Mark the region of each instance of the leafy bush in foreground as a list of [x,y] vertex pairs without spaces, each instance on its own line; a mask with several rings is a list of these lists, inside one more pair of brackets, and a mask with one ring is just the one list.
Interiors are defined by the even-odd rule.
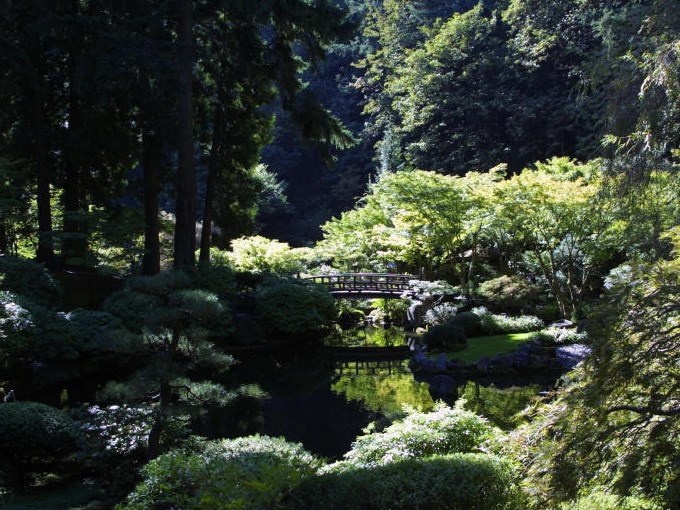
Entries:
[[502,433],[490,424],[482,417],[458,407],[452,408],[440,402],[432,412],[413,412],[402,420],[394,423],[381,432],[372,433],[358,437],[349,452],[344,455],[346,460],[337,464],[367,467],[389,463],[398,459],[427,457],[435,454],[464,453],[478,451],[486,441],[492,439]]
[[74,421],[66,414],[60,410],[46,405],[34,402],[14,402],[0,404],[0,458],[8,464],[0,467],[5,471],[4,475],[12,485],[23,486],[25,473],[35,468],[39,468],[64,458],[76,450],[82,436]]
[[344,470],[327,472],[315,477],[308,478],[292,492],[287,508],[291,509],[340,510],[426,509],[431,510],[512,510],[523,508],[520,503],[515,472],[511,463],[494,455],[457,453],[448,455],[402,460],[388,464],[370,467],[349,467]]
[[213,510],[232,509],[247,510],[279,508],[279,503],[284,496],[305,478],[314,474],[321,463],[298,444],[288,443],[282,438],[274,438],[263,436],[251,436],[237,439],[205,442],[189,451],[173,451],[157,458],[142,468],[143,480],[128,497],[127,502],[118,506],[118,510],[145,510],[151,508],[180,508],[184,510]]

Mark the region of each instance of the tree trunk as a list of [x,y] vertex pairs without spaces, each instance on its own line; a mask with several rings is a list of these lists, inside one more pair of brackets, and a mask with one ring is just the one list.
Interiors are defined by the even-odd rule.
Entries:
[[160,190],[159,181],[160,169],[162,162],[162,146],[160,138],[156,133],[145,132],[143,136],[143,176],[144,198],[144,220],[145,224],[144,253],[142,263],[142,275],[154,275],[160,272],[160,244],[159,240],[160,230],[160,223],[158,214],[159,208],[159,201],[158,197]]
[[209,265],[210,261],[210,252],[212,232],[212,224],[215,189],[217,182],[220,169],[220,154],[223,141],[223,137],[225,132],[224,117],[220,100],[218,100],[215,110],[213,133],[213,138],[209,162],[205,196],[205,202],[202,227],[199,260],[202,264]]
[[54,264],[54,257],[51,208],[50,197],[50,173],[47,138],[47,122],[44,108],[44,104],[38,91],[32,91],[30,95],[33,120],[33,147],[36,166],[38,222],[38,245],[36,255],[36,260],[51,268]]
[[193,161],[193,121],[192,76],[193,62],[191,0],[178,0],[178,61],[179,65],[178,88],[178,165],[176,189],[177,193],[176,208],[176,219],[174,243],[174,268],[193,268],[195,260],[196,233],[195,229],[196,217],[196,192],[195,171]]
[[4,222],[0,222],[0,254],[8,254],[8,242],[5,223]]
[[[80,173],[83,166],[79,148],[79,139],[82,132],[82,104],[78,92],[78,81],[76,69],[83,50],[78,41],[83,41],[82,34],[75,33],[72,38],[73,42],[69,57],[70,74],[69,107],[67,143],[64,151],[65,155],[63,198],[63,234],[61,254],[63,263],[80,265],[84,264],[87,251],[87,233],[84,227],[83,209],[82,211]],[[72,14],[77,17],[79,13],[79,1],[72,1]]]

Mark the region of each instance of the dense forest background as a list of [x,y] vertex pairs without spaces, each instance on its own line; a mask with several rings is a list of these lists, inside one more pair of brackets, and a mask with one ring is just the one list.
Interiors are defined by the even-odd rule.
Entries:
[[[2,110],[1,122],[3,183],[0,251],[38,256],[38,260],[94,266],[114,257],[137,265],[145,251],[155,261],[159,248],[147,245],[161,227],[152,217],[158,208],[170,221],[192,193],[176,166],[196,168],[199,190],[180,224],[209,221],[213,244],[225,248],[234,237],[258,232],[303,247],[321,238],[320,224],[352,206],[378,174],[414,167],[457,176],[507,163],[508,174],[555,155],[587,160],[605,155],[613,172],[624,172],[635,182],[655,167],[668,165],[677,142],[677,6],[671,1],[530,2],[356,1],[323,3],[325,20],[300,9],[278,12],[273,1],[256,7],[197,2],[192,23],[192,83],[177,86],[181,47],[174,38],[179,26],[167,4],[150,2],[143,7],[113,7],[96,2],[9,3],[3,7]],[[180,155],[176,127],[190,123],[191,146]],[[179,109],[182,90],[191,91],[191,110]],[[129,242],[125,255],[115,252],[122,238]]]

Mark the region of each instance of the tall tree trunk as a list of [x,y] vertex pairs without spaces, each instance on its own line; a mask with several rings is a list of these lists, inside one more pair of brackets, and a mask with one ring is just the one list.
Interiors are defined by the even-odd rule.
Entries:
[[159,208],[159,201],[158,197],[160,189],[158,181],[162,162],[162,144],[158,134],[146,131],[143,136],[143,176],[144,198],[144,220],[145,224],[144,251],[142,263],[142,274],[147,275],[156,275],[160,270],[160,246],[159,237],[160,233]]
[[38,234],[38,245],[35,259],[49,267],[54,267],[54,254],[52,232],[52,220],[50,198],[50,173],[47,139],[47,122],[43,103],[40,92],[35,90],[30,93],[33,122],[33,147],[36,166],[37,192]]
[[178,165],[176,189],[177,193],[176,208],[176,220],[174,242],[174,268],[192,268],[195,263],[196,186],[193,159],[193,112],[192,89],[192,75],[193,63],[191,0],[178,0],[178,53],[179,73],[178,80],[179,84],[178,105]]
[[[63,234],[61,255],[63,262],[80,265],[84,263],[87,252],[87,234],[85,230],[81,198],[81,185],[80,181],[82,165],[82,159],[79,146],[79,138],[83,130],[82,104],[78,89],[77,65],[83,53],[83,47],[77,43],[83,43],[83,34],[75,33],[72,38],[73,42],[69,55],[70,63],[69,115],[68,122],[67,145],[65,149],[65,160],[63,202]],[[79,0],[73,0],[71,8],[73,16],[79,16]]]
[[8,254],[9,250],[7,234],[6,230],[6,226],[4,222],[0,222],[0,254]]
[[212,224],[215,189],[217,182],[221,164],[221,149],[226,126],[221,103],[218,99],[215,109],[213,132],[213,137],[209,162],[205,196],[205,201],[203,217],[203,224],[201,234],[200,252],[199,259],[200,263],[208,265],[210,262],[210,252],[212,232]]

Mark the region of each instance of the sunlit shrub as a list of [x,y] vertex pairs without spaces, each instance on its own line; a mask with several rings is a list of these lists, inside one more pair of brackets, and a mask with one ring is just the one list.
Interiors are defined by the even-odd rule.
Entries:
[[159,457],[145,466],[142,472],[143,480],[128,497],[126,503],[119,505],[118,510],[139,510],[153,508],[180,508],[184,510],[218,510],[228,508],[245,510],[281,508],[279,503],[286,494],[304,479],[314,474],[320,465],[320,461],[303,449],[301,445],[286,442],[283,438],[272,438],[264,436],[252,436],[242,438],[202,443],[188,451],[174,451]]
[[76,425],[68,415],[60,410],[46,405],[34,402],[13,402],[0,405],[0,456],[7,464],[0,466],[4,471],[3,475],[9,485],[22,486],[26,481],[23,476],[29,472],[40,469],[64,458],[76,451],[82,436]]
[[537,286],[531,284],[519,276],[507,276],[506,275],[483,282],[478,289],[479,294],[488,301],[487,306],[492,310],[497,312],[514,313],[520,313],[524,307],[533,303],[538,295],[539,289]]
[[236,238],[231,244],[231,251],[228,255],[231,264],[236,271],[242,272],[269,273],[281,275],[291,275],[302,271],[305,267],[305,260],[310,257],[310,249],[291,249],[288,244],[260,236]]
[[271,280],[258,287],[256,297],[258,310],[264,327],[267,332],[288,338],[296,336],[317,336],[323,333],[332,323],[337,315],[337,311],[335,301],[325,287],[299,281],[287,280]]
[[558,510],[662,510],[663,507],[647,499],[635,497],[623,497],[609,493],[604,490],[596,490],[585,496],[580,498],[574,502],[566,503],[560,506]]
[[429,328],[423,338],[428,348],[433,349],[462,350],[467,344],[465,331],[461,327],[454,324],[439,324]]
[[26,300],[12,293],[5,291],[0,291],[0,363],[14,361],[23,356],[29,355],[34,347],[35,341],[35,319]]
[[522,507],[514,468],[511,463],[494,455],[467,453],[457,453],[425,458],[402,459],[396,462],[372,467],[347,466],[347,469],[327,472],[315,477],[308,478],[292,492],[287,508],[291,509],[340,510],[426,509],[433,510],[518,510]]
[[345,463],[355,466],[364,466],[368,467],[392,462],[398,459],[427,457],[435,454],[466,453],[478,451],[486,441],[494,438],[503,433],[494,427],[484,418],[458,407],[452,408],[440,402],[433,411],[425,413],[419,412],[412,412],[405,418],[392,424],[383,431],[359,436],[349,452],[345,454]]
[[445,324],[455,317],[457,312],[457,307],[450,303],[441,303],[443,304],[436,305],[429,309],[425,314],[423,321],[426,325],[431,326]]
[[61,289],[56,281],[43,265],[33,261],[6,255],[0,255],[0,289],[18,293],[43,306],[54,307],[58,302],[61,296]]
[[460,326],[464,329],[468,337],[477,336],[481,334],[492,335],[502,334],[521,333],[537,331],[544,327],[544,322],[537,317],[528,315],[516,316],[510,316],[503,314],[493,314],[483,307],[477,307],[468,312],[463,312],[453,317],[449,322],[449,324]]

